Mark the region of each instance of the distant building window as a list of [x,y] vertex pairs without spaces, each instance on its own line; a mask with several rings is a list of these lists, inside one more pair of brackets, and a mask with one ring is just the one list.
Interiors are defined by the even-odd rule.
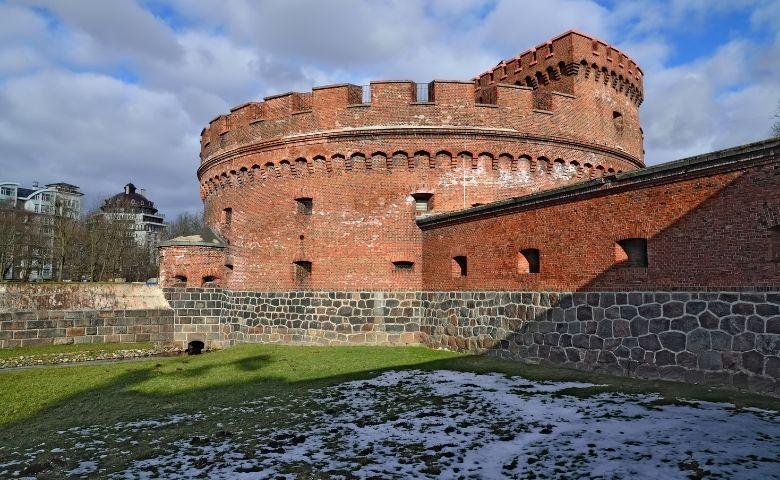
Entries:
[[780,225],[776,225],[770,229],[771,242],[770,246],[770,250],[772,258],[772,261],[780,263]]
[[41,200],[45,202],[50,202],[52,198],[51,194],[46,193],[41,195]]
[[311,279],[312,271],[312,262],[304,260],[294,261],[294,278],[295,282],[298,287],[303,287],[308,286]]
[[0,194],[2,194],[4,196],[11,196],[13,191],[11,188],[7,187],[1,187],[0,190]]
[[468,273],[467,262],[467,256],[454,256],[452,263],[452,274],[453,278],[457,278],[466,277]]
[[518,273],[523,274],[535,274],[540,273],[540,250],[533,248],[520,250],[518,257]]
[[413,271],[414,269],[414,262],[410,261],[395,261],[391,263],[393,264],[393,270],[398,271]]
[[647,239],[641,238],[630,238],[616,242],[615,251],[616,261],[624,266],[637,267],[648,267]]
[[411,195],[413,196],[415,203],[415,216],[423,215],[431,211],[432,203],[432,199],[433,195],[429,193],[415,193]]
[[312,215],[313,211],[313,198],[303,197],[295,199],[297,206],[297,213],[304,215]]

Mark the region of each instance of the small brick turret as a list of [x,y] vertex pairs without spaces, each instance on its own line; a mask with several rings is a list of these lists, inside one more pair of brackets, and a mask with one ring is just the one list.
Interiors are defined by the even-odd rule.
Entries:
[[[209,265],[208,281],[236,290],[345,289],[421,289],[421,235],[416,216],[457,210],[643,167],[642,135],[637,111],[642,99],[642,73],[633,61],[612,47],[573,30],[492,69],[471,81],[435,81],[421,86],[409,81],[378,81],[364,87],[346,84],[319,87],[308,93],[293,92],[242,105],[212,120],[202,133],[199,176],[207,223],[218,231],[226,244],[214,258],[224,258],[223,265]],[[161,279],[187,278],[190,286],[201,286],[197,273],[182,271],[193,266],[180,246],[162,248]]]

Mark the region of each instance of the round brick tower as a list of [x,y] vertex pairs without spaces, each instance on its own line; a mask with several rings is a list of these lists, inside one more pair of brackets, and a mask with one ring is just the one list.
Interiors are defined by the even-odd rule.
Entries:
[[199,177],[207,224],[223,238],[220,245],[178,238],[161,247],[161,282],[166,285],[184,281],[192,287],[209,281],[233,290],[284,290],[421,289],[421,236],[414,217],[461,209],[643,167],[643,150],[638,108],[642,100],[642,71],[619,50],[573,30],[504,62],[471,81],[435,81],[422,85],[406,81],[375,81],[370,86],[334,85],[315,88],[311,93],[288,93],[241,105],[211,121],[202,133]]

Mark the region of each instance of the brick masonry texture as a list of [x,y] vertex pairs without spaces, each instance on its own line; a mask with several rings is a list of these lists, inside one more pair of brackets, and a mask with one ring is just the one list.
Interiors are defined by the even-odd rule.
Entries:
[[176,340],[183,343],[199,339],[214,347],[244,342],[332,345],[340,344],[399,345],[417,344],[581,369],[642,378],[656,378],[737,388],[780,396],[780,293],[772,292],[428,292],[332,292],[310,291],[272,292],[223,291],[218,289],[170,288],[165,291],[176,311]]
[[[663,290],[780,290],[780,166],[777,155],[780,140],[774,139],[597,181],[567,190],[545,192],[546,198],[527,197],[419,220],[423,233],[423,286],[430,290],[534,290],[538,291]],[[619,242],[636,237],[646,242],[646,262],[643,266],[628,261]],[[527,249],[539,250],[539,270],[531,274],[524,261]],[[467,270],[465,276],[453,271],[453,259],[456,255],[466,257]]]
[[[537,48],[538,54],[521,55],[507,78],[473,81],[434,81],[427,85],[429,96],[418,98],[415,83],[404,81],[372,81],[368,101],[364,103],[362,86],[338,85],[316,88],[310,93],[289,93],[242,105],[214,119],[202,133],[199,178],[207,223],[221,233],[228,245],[219,255],[209,256],[196,247],[174,246],[161,248],[161,280],[165,286],[174,286],[176,277],[187,277],[187,286],[200,287],[207,279],[231,290],[294,290],[423,289],[421,229],[415,224],[415,199],[427,195],[432,212],[448,212],[643,167],[642,134],[637,110],[642,98],[642,74],[638,67],[618,51],[586,35],[570,31]],[[296,199],[312,199],[311,214],[299,211]],[[310,274],[300,275],[300,264],[310,264]],[[539,80],[526,85],[519,80],[527,75]],[[397,269],[397,262],[411,263],[413,268]],[[184,258],[191,247],[192,261]]]
[[173,341],[174,313],[170,308],[163,309],[111,310],[49,310],[0,312],[0,348],[4,348],[78,343],[131,342],[148,342],[167,343]]

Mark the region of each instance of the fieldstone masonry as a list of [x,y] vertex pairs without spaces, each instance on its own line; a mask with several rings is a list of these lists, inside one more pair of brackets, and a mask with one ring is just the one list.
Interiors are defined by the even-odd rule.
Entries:
[[419,292],[343,292],[307,291],[259,292],[225,290],[217,288],[165,288],[163,292],[171,308],[161,309],[0,311],[0,348],[65,343],[172,341],[182,347],[189,341],[202,340],[210,349],[245,342],[330,345],[349,344],[386,345],[423,345],[622,375],[728,386],[780,396],[780,292],[487,292],[483,291]]
[[418,292],[247,292],[226,292],[226,309],[224,315],[231,328],[231,340],[242,342],[277,342],[334,345],[341,344],[367,344],[383,345],[418,344],[421,328],[422,301]]
[[421,294],[425,305],[424,340],[428,345],[546,363],[559,364],[585,370],[632,376],[731,386],[777,395],[780,388],[780,293],[658,292],[591,292],[587,293],[523,292],[434,292]]
[[210,347],[247,342],[333,345],[338,344],[426,345],[542,363],[558,364],[580,369],[622,375],[729,386],[776,395],[780,392],[780,293],[678,292],[586,292],[570,293],[548,292],[234,292],[217,289],[168,288],[165,293],[176,313],[175,338],[177,342],[204,340]]

